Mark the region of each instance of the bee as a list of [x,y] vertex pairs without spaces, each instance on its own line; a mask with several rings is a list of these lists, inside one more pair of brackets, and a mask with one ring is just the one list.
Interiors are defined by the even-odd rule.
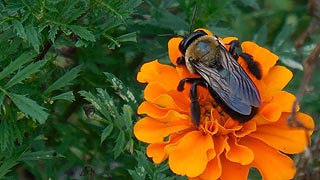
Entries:
[[199,85],[208,89],[210,94],[228,115],[241,123],[249,121],[257,112],[257,110],[261,103],[259,91],[247,74],[237,61],[239,56],[243,57],[248,66],[249,71],[258,79],[261,79],[261,73],[258,62],[254,61],[251,55],[244,53],[237,54],[235,50],[239,45],[239,41],[232,41],[230,44],[230,50],[228,51],[223,43],[219,41],[218,37],[209,35],[201,30],[197,30],[182,40],[179,45],[179,50],[184,55],[177,59],[177,65],[185,65],[190,72],[202,76],[199,78],[186,78],[181,80],[178,85],[177,90],[182,92],[185,82],[192,83],[189,96],[191,101],[190,106],[192,122],[198,127],[200,123],[200,106],[197,95],[197,86]]

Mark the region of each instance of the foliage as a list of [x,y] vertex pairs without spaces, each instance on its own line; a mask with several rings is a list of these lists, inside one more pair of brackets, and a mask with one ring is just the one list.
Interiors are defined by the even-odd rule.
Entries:
[[[190,28],[205,27],[220,36],[237,36],[241,40],[252,40],[270,49],[280,56],[280,62],[294,69],[296,75],[293,82],[288,88],[292,92],[297,92],[302,73],[302,62],[294,47],[294,41],[299,34],[304,31],[311,18],[307,13],[307,7],[304,1],[298,0],[293,1],[231,0],[201,1],[163,0],[148,0],[143,2],[139,0],[112,0],[108,1],[98,0],[29,0],[13,1],[5,0],[0,2],[0,179],[20,179],[26,176],[36,179],[112,179],[179,179],[184,177],[174,177],[165,164],[154,165],[145,156],[145,147],[133,137],[132,128],[135,122],[141,117],[136,116],[137,105],[142,99],[142,86],[135,81],[136,74],[142,63],[157,58],[163,62],[169,63],[167,56],[167,40],[173,36],[189,34]],[[302,100],[302,109],[316,118],[319,111],[319,84],[315,78],[312,82],[313,91]],[[307,56],[320,38],[315,34],[302,49],[302,55]],[[193,18],[195,6],[197,10]],[[251,176],[255,177],[254,170]]]

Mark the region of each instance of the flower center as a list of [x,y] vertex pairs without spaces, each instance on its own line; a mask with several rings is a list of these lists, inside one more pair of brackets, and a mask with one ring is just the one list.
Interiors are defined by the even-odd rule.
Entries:
[[230,116],[225,112],[223,110],[219,104],[210,96],[206,98],[201,101],[199,101],[201,112],[201,116],[200,114],[201,119],[199,128],[203,130],[205,134],[206,133],[213,135],[219,132],[219,128],[220,130],[222,126],[223,128]]

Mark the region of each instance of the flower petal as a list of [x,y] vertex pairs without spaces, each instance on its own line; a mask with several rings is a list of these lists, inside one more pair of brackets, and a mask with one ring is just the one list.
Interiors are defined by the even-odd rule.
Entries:
[[292,78],[293,76],[292,72],[288,69],[286,67],[277,65],[271,68],[268,74],[263,80],[266,85],[269,89],[269,91],[278,91],[283,89],[288,83]]
[[242,51],[251,55],[252,55],[254,60],[258,62],[259,62],[261,69],[262,73],[262,77],[263,77],[267,74],[268,74],[270,68],[274,66],[278,59],[278,56],[272,53],[272,52],[265,48],[258,46],[256,43],[248,41],[246,41],[241,44],[242,50]]
[[221,176],[222,168],[220,160],[220,158],[221,157],[217,156],[215,158],[208,162],[207,166],[204,172],[200,175],[200,179],[204,179],[205,180],[210,179],[214,180],[212,179],[217,179]]
[[147,156],[152,158],[153,162],[158,164],[159,163],[163,162],[167,157],[167,153],[166,155],[164,148],[165,150],[165,146],[169,143],[163,142],[159,143],[153,143],[148,145],[146,152],[147,152]]
[[293,160],[291,159],[287,156],[275,149],[260,141],[259,140],[248,137],[241,139],[240,143],[250,148],[254,154],[254,160],[251,164],[259,170],[261,174],[263,179],[268,180],[277,180],[292,179],[295,174],[296,170]]
[[222,169],[222,173],[220,177],[221,180],[247,180],[248,175],[250,167],[249,165],[243,165],[229,161],[225,156],[220,156],[221,160]]
[[177,86],[180,80],[174,67],[167,65],[161,64],[156,60],[146,63],[141,67],[140,71],[137,75],[137,80],[142,83],[146,83],[155,82],[159,83],[168,88],[175,89],[176,89]]
[[246,165],[250,164],[253,160],[254,159],[254,155],[252,151],[248,148],[246,146],[240,145],[237,143],[235,138],[229,138],[228,141],[228,146],[226,146],[226,152],[225,154],[227,159],[233,162],[234,162],[238,163],[242,165]]
[[147,101],[143,101],[138,108],[137,113],[140,114],[146,114],[150,117],[151,117],[160,121],[166,122],[178,120],[183,119],[190,119],[190,116],[185,114],[180,113],[176,111],[168,109],[169,108],[163,108],[155,105]]
[[282,111],[281,106],[279,104],[273,103],[269,103],[261,107],[261,109],[259,113],[264,119],[270,122],[274,122],[278,121],[281,115]]
[[171,38],[168,43],[168,54],[170,59],[172,63],[172,64],[177,65],[177,58],[183,56],[179,49],[179,46],[180,42],[184,39],[182,37],[178,37],[176,38]]
[[192,131],[187,134],[182,138],[180,140],[178,144],[170,146],[168,144],[169,160],[169,165],[172,171],[178,174],[182,175],[186,175],[189,177],[195,177],[200,175],[205,169],[207,165],[208,161],[207,153],[209,150],[214,148],[212,139],[210,135],[205,135],[199,131]]
[[[257,128],[257,130],[248,136],[253,137],[262,141],[268,145],[285,153],[291,154],[298,153],[302,152],[308,144],[309,140],[305,130],[301,128],[293,128],[289,126],[287,120],[290,114],[285,112],[281,117],[278,122],[266,125],[262,125]],[[302,113],[297,113],[297,118],[302,120],[301,122],[307,126],[305,127],[309,127],[313,128],[313,121],[311,117],[306,115]]]
[[175,90],[167,90],[161,85],[155,82],[151,83],[149,83],[146,87],[144,91],[144,96],[146,100],[156,105],[161,107],[166,108],[177,110],[180,112],[189,112],[189,108],[190,100],[188,96]]
[[[279,104],[282,110],[282,112],[292,112],[294,101],[295,103],[296,97],[294,95],[288,92],[284,91],[279,91],[274,94],[273,95],[272,100],[271,102]],[[299,106],[296,110],[297,111],[299,110]]]
[[146,117],[141,119],[136,123],[134,127],[134,131],[135,137],[141,141],[148,143],[164,142],[163,141],[164,139],[171,134],[176,133],[178,133],[186,129],[190,128],[190,126],[189,121],[185,120],[180,120],[172,122],[165,123],[165,122],[158,121],[154,119],[149,117]]

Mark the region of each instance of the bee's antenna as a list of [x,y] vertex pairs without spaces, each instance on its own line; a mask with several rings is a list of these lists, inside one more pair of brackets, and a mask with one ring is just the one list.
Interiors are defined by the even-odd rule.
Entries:
[[190,25],[189,33],[193,32],[192,31],[192,30],[194,23],[195,18],[197,9],[197,3],[195,3],[195,5],[192,17]]

